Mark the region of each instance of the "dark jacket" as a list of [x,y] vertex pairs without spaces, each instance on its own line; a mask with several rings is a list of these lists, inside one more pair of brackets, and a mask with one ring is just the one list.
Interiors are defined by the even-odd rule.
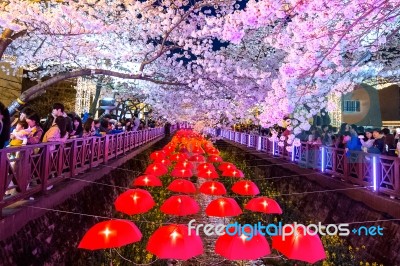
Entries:
[[391,134],[389,134],[384,137],[384,145],[385,143],[383,154],[391,156],[396,156],[395,151],[396,148],[395,143],[395,139],[393,135]]
[[379,138],[381,139],[375,139],[374,143],[372,147],[368,149],[368,153],[381,154],[383,153],[385,144],[384,143],[384,138]]

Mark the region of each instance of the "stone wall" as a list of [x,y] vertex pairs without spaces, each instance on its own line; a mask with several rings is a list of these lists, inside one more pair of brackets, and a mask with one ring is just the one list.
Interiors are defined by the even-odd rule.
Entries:
[[[294,222],[306,224],[321,222],[321,224],[332,224],[363,221],[372,221],[390,219],[395,218],[369,207],[365,203],[355,200],[339,192],[330,192],[301,194],[301,192],[321,191],[329,190],[329,187],[324,187],[317,183],[307,178],[310,176],[296,176],[296,171],[291,171],[286,168],[286,165],[278,166],[266,166],[269,162],[264,160],[260,161],[258,156],[243,152],[242,149],[232,146],[221,145],[221,150],[224,150],[239,161],[245,160],[246,164],[251,166],[264,165],[259,167],[250,167],[256,178],[284,177],[267,180],[262,184],[258,182],[260,188],[264,185],[269,190],[277,192],[280,194],[291,194],[276,198],[283,210],[283,218],[284,223],[290,223]],[[383,229],[383,236],[359,236],[351,233],[349,237],[341,237],[342,247],[338,247],[338,250],[348,251],[349,246],[353,247],[352,253],[355,257],[353,261],[337,263],[333,265],[360,265],[360,261],[369,262],[374,262],[385,265],[400,265],[400,232],[400,223],[397,221],[389,221],[385,222],[363,223],[350,225],[350,229],[365,225],[365,226],[380,225]],[[371,201],[376,200],[375,197],[370,197]],[[326,179],[330,179],[327,175]]]

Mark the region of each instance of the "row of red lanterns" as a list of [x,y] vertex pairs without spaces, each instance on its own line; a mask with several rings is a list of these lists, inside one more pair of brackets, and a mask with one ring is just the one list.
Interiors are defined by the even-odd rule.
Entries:
[[[238,178],[244,178],[243,173],[232,164],[227,162],[223,162],[218,150],[211,145],[204,145],[204,151],[199,144],[189,148],[181,147],[178,153],[173,153],[179,146],[170,142],[162,151],[153,152],[150,157],[154,162],[147,167],[145,174],[134,180],[133,186],[163,186],[160,177],[168,173],[168,167],[174,162],[175,166],[170,175],[179,178],[189,178],[193,176],[193,170],[197,170],[197,176],[201,178],[210,179],[220,178],[213,164],[218,162],[218,170],[222,171],[222,176]],[[147,245],[147,250],[161,259],[173,259],[186,260],[203,253],[203,246],[200,237],[193,232],[189,236],[187,225],[174,224],[172,225],[162,226],[153,233]],[[140,241],[141,233],[133,223],[125,220],[113,220],[97,224],[89,230],[80,243],[79,248],[95,249],[117,247]],[[266,238],[260,235],[254,236],[251,240],[247,240],[242,236],[225,234],[219,237],[216,243],[215,251],[224,257],[233,260],[250,260],[259,258],[270,254],[270,249]],[[115,202],[116,209],[129,215],[145,213],[155,206],[155,202],[148,191],[141,189],[130,189],[119,196]],[[194,199],[186,195],[172,196],[163,203],[160,209],[163,213],[181,216],[191,215],[199,212],[200,208]],[[205,211],[208,216],[229,217],[240,215],[242,210],[233,198],[219,198],[210,202]],[[273,247],[277,249],[290,258],[304,260],[312,263],[324,258],[325,254],[323,250],[316,256],[307,256],[308,252],[293,252],[287,247],[295,245],[299,249],[298,236],[287,241],[273,237]],[[281,214],[282,210],[274,200],[266,197],[252,198],[244,208],[256,212]],[[169,184],[168,189],[174,192],[193,194],[197,192],[195,185],[187,179],[175,179]],[[260,193],[258,188],[252,181],[242,180],[235,183],[232,187],[232,191],[240,195],[256,195]],[[222,183],[215,181],[205,181],[198,190],[205,195],[226,195],[226,189]],[[202,138],[190,131],[178,131],[176,138],[189,142],[193,138]],[[322,245],[319,237],[311,239],[307,238],[308,244],[313,243],[321,249]],[[105,243],[102,247],[97,240],[102,237]],[[196,155],[188,156],[189,150]],[[234,247],[235,251],[226,247],[228,246]],[[90,242],[97,243],[91,247]],[[207,160],[203,154],[209,155]],[[305,239],[308,235],[302,234]],[[119,239],[120,233],[124,235]],[[196,168],[193,164],[199,164]],[[110,225],[115,221],[115,225]],[[129,240],[126,235],[130,235]]]

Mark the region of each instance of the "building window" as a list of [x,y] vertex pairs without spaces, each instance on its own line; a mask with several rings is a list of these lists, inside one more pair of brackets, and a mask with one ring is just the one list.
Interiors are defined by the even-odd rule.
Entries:
[[343,104],[343,111],[346,112],[360,112],[360,101],[356,100],[354,101],[344,101]]

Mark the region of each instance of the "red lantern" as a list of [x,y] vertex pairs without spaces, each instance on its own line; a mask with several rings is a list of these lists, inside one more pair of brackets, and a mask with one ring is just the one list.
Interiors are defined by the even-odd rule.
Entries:
[[169,158],[171,161],[176,162],[186,161],[188,158],[187,154],[183,153],[176,153],[171,155],[170,154]]
[[219,151],[215,148],[209,148],[211,149],[207,149],[207,153],[211,155],[219,155]]
[[285,237],[283,237],[283,234],[276,236],[272,236],[272,247],[276,249],[290,259],[304,261],[312,264],[318,261],[327,258],[322,244],[320,238],[317,233],[313,231],[308,229],[309,232],[305,232],[305,228],[300,226],[296,228],[293,224],[291,227],[285,226],[283,228],[285,233]]
[[146,250],[155,255],[161,259],[168,259],[187,260],[191,258],[199,255],[203,253],[203,245],[200,237],[196,234],[195,230],[191,230],[190,235],[188,232],[188,227],[185,225],[178,225],[174,224],[172,225],[162,226],[155,231],[150,238],[147,245]]
[[154,163],[158,163],[164,165],[166,167],[170,166],[171,165],[171,161],[165,158],[166,159],[155,160]]
[[244,228],[246,234],[241,233],[241,234],[232,231],[233,228],[229,228],[227,233],[219,237],[216,242],[215,248],[215,252],[220,255],[230,260],[255,260],[259,258],[263,257],[271,253],[269,245],[265,237],[259,234],[253,234],[250,240],[246,235],[250,235],[251,231],[246,229],[250,228]]
[[188,169],[192,169],[194,168],[192,163],[187,161],[180,161],[182,162],[177,162],[175,166],[175,168]]
[[208,160],[206,160],[210,163],[216,163],[223,162],[223,160],[220,156],[216,155],[210,155],[209,157],[208,155]]
[[172,215],[183,216],[195,214],[199,212],[200,208],[196,201],[192,198],[190,196],[184,195],[180,195],[176,196],[172,196],[166,200],[165,201],[160,208],[160,209],[163,213]]
[[247,196],[253,196],[259,194],[260,192],[257,186],[254,182],[247,180],[242,180],[244,181],[239,181],[235,183],[232,187],[232,191],[236,193],[237,194]]
[[177,180],[173,180],[168,187],[169,190],[175,192],[183,193],[188,194],[192,194],[196,193],[196,188],[194,184],[191,181],[182,179],[175,179]]
[[88,230],[80,242],[78,248],[86,249],[91,250],[103,249],[116,248],[136,242],[140,241],[142,237],[141,232],[133,222],[125,220],[110,220],[102,222],[96,224]]
[[243,213],[236,201],[232,198],[220,198],[210,202],[206,209],[206,214],[209,216],[226,217],[237,216]]
[[197,170],[197,171],[210,170],[215,171],[215,168],[213,164],[209,163],[202,163],[198,165]]
[[254,212],[260,212],[268,214],[282,214],[282,210],[279,205],[276,201],[270,198],[266,197],[257,197],[259,198],[254,198],[252,199],[246,204],[245,209],[250,210]]
[[137,214],[144,213],[150,210],[155,204],[154,200],[148,191],[141,189],[129,189],[118,197],[114,203],[116,210],[117,210],[126,214],[131,215]]
[[164,151],[156,151],[150,154],[150,159],[154,160],[155,161],[160,160],[166,158],[166,155]]
[[188,161],[199,162],[203,162],[205,161],[205,157],[201,155],[194,155],[188,159],[190,160]]
[[189,169],[178,168],[174,168],[171,173],[171,176],[181,178],[189,178],[193,176],[193,174],[191,170]]
[[237,169],[230,169],[232,170],[227,170],[223,171],[222,176],[228,177],[243,178],[244,176],[243,172]]
[[175,147],[172,145],[168,145],[164,147],[163,150],[165,153],[167,155],[171,153],[175,150]]
[[227,191],[226,191],[225,187],[222,183],[214,181],[207,181],[209,182],[204,182],[199,189],[201,193],[208,195],[225,195]]
[[145,171],[145,174],[151,174],[157,176],[161,176],[168,173],[168,169],[162,164],[158,163],[153,163],[148,166]]
[[192,150],[192,153],[199,154],[204,154],[204,150],[200,147],[199,146],[195,146]]
[[219,178],[219,176],[217,172],[212,170],[202,170],[204,171],[199,171],[197,175],[198,177],[208,179],[212,179]]
[[143,175],[138,177],[133,181],[132,185],[135,186],[151,186],[155,187],[162,186],[162,184],[161,180],[157,177],[153,175],[147,174],[148,175]]
[[225,171],[229,170],[236,169],[236,166],[233,164],[228,162],[225,162],[221,163],[218,167],[218,169],[221,171]]

